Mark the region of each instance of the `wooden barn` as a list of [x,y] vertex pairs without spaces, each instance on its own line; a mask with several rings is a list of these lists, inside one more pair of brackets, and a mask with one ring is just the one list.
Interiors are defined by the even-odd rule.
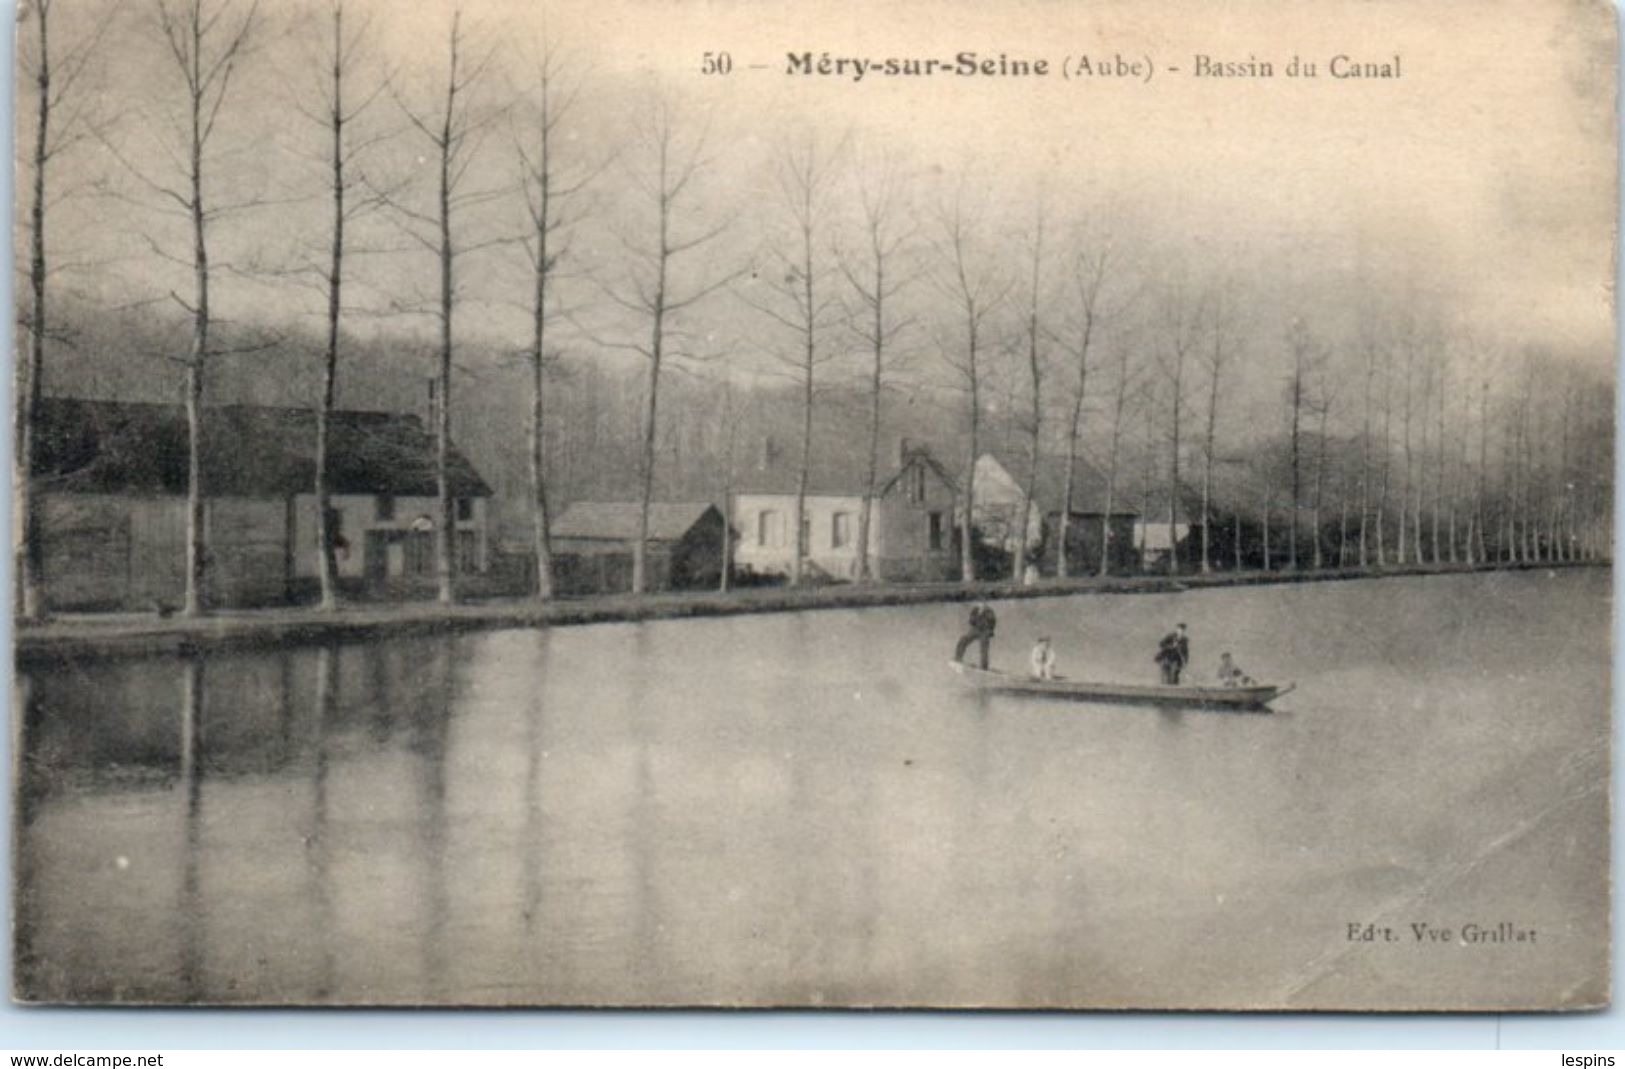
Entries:
[[[570,506],[550,527],[556,584],[560,594],[613,593],[631,590],[632,548],[638,536],[641,504],[634,502],[579,502]],[[647,590],[710,588],[719,584],[723,557],[723,539],[728,536],[723,515],[714,505],[705,502],[651,503],[646,550]]]
[[[1139,511],[1125,479],[1115,488],[1107,521],[1107,479],[1082,457],[1073,463],[1067,538],[1067,572],[1071,576],[1096,574],[1102,565],[1103,539],[1110,544],[1106,556],[1111,571],[1122,572],[1139,568]],[[976,469],[974,522],[984,539],[1012,555],[1020,538],[1021,515],[1031,463],[1030,454],[1015,450],[991,450],[979,456]],[[1039,563],[1042,575],[1056,576],[1059,560],[1061,518],[1067,502],[1067,459],[1063,456],[1043,455],[1039,457],[1027,524],[1029,558]]]
[[[38,501],[46,599],[53,609],[139,609],[179,605],[184,587],[185,521],[188,474],[188,423],[182,406],[45,397],[37,419],[33,473]],[[204,409],[201,486],[205,497],[206,599],[217,606],[287,602],[313,586],[319,568],[314,480],[315,415],[310,410],[253,406],[217,406]],[[399,413],[340,411],[331,423],[330,468],[340,578],[353,587],[413,586],[432,579],[437,506],[434,439],[417,416]],[[475,470],[454,448],[451,460],[459,573],[479,573],[488,568],[491,490]]]

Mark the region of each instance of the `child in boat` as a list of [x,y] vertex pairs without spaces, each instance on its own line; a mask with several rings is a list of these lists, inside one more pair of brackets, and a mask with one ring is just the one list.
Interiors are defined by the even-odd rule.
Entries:
[[1055,667],[1056,659],[1049,636],[1039,638],[1031,653],[1031,666],[1033,678],[1041,680],[1050,680],[1055,678]]
[[1241,670],[1235,663],[1230,652],[1226,651],[1221,654],[1221,659],[1218,671],[1219,680],[1224,687],[1230,688],[1253,685],[1254,681]]

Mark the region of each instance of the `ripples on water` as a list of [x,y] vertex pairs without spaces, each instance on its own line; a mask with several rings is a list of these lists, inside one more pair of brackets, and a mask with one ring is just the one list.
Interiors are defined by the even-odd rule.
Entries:
[[[23,676],[17,926],[18,993],[37,1000],[372,1003],[618,1003],[1249,1006],[1514,1005],[1596,987],[1606,958],[1609,574],[1590,570],[1001,603],[994,661],[1016,669],[1040,632],[1054,636],[1063,674],[1151,681],[1156,637],[1178,619],[1191,625],[1197,675],[1209,676],[1225,648],[1254,676],[1300,683],[1271,716],[975,696],[944,668],[964,609],[937,606],[509,632],[242,655],[97,664]],[[1348,922],[1516,922],[1542,931],[1539,948],[1369,950],[1346,942]]]

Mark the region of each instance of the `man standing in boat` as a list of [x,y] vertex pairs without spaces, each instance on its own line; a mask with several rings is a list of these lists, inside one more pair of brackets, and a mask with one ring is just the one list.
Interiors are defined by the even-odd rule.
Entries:
[[1176,628],[1161,639],[1154,661],[1160,666],[1162,684],[1179,685],[1182,670],[1188,665],[1190,658],[1190,650],[1186,625],[1182,621]]
[[974,605],[969,614],[967,631],[959,640],[955,651],[954,660],[962,663],[965,652],[972,642],[979,642],[980,666],[984,671],[990,667],[990,644],[996,630],[997,618],[992,608],[984,601],[979,601]]

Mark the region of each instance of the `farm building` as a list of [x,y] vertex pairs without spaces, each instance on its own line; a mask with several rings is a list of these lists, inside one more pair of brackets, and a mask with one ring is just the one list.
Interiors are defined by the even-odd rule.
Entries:
[[[33,474],[39,506],[42,559],[48,605],[57,609],[136,608],[178,604],[183,593],[188,462],[186,413],[180,406],[45,397],[37,419]],[[291,600],[316,580],[319,554],[314,483],[315,416],[310,410],[251,406],[220,406],[204,408],[201,487],[205,497],[206,599],[213,605],[263,604]],[[331,422],[330,467],[339,575],[351,587],[411,587],[433,579],[437,504],[434,439],[415,415],[341,410]],[[487,568],[491,491],[467,460],[452,449],[449,468],[455,504],[458,572],[481,573]]]
[[[1121,484],[1111,496],[1110,519],[1107,523],[1107,479],[1080,457],[1073,465],[1069,520],[1067,527],[1067,559],[1069,575],[1094,574],[1101,568],[1103,535],[1110,544],[1108,560],[1111,571],[1125,571],[1138,567],[1140,559],[1136,543],[1138,511]],[[1025,496],[1031,456],[1013,451],[984,451],[978,458],[974,483],[974,524],[988,543],[1012,554],[1021,536],[1021,511]],[[1060,519],[1067,506],[1067,459],[1063,456],[1039,456],[1027,525],[1028,550],[1044,575],[1055,576],[1058,568]]]
[[[569,594],[626,592],[631,589],[632,549],[639,532],[641,505],[635,502],[577,502],[549,526],[558,593]],[[692,589],[719,585],[726,528],[721,512],[709,502],[651,503],[646,548],[647,590]]]
[[[888,580],[933,580],[949,578],[957,564],[957,545],[953,526],[958,487],[949,472],[932,457],[927,448],[903,440],[895,469],[881,476],[871,503],[869,553],[875,576]],[[731,502],[732,523],[739,537],[734,558],[737,568],[759,574],[788,575],[798,546],[792,532],[798,474],[768,442],[756,470],[744,474]],[[827,465],[810,470],[799,543],[806,567],[825,578],[849,580],[857,576],[858,558],[857,544],[865,489],[862,475],[846,468]]]

